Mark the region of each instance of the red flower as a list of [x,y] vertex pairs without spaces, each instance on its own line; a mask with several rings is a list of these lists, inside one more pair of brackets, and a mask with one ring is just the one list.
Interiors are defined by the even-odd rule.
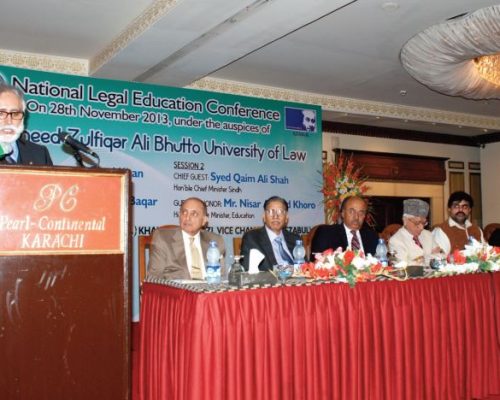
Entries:
[[316,277],[320,278],[321,279],[328,279],[330,276],[330,270],[328,269],[323,269],[319,268],[321,269],[315,269]]
[[376,275],[374,274],[366,273],[362,273],[356,276],[356,281],[359,282],[364,282],[372,280],[376,278]]
[[371,267],[370,269],[372,273],[376,274],[382,271],[383,267],[381,263],[380,262],[372,266]]
[[460,265],[465,264],[466,260],[466,257],[457,249],[455,249],[452,254],[453,258],[453,262],[458,265]]
[[322,170],[323,184],[320,190],[323,194],[326,214],[328,223],[336,223],[340,214],[340,206],[343,199],[352,195],[363,195],[368,189],[366,183],[367,177],[362,175],[361,167],[355,163],[351,155],[348,159],[344,154],[340,153],[335,163],[329,162],[324,162]]
[[314,265],[312,262],[310,262],[302,264],[300,268],[302,273],[306,276],[311,277],[313,277],[314,271],[315,270]]
[[353,251],[349,250],[344,253],[344,257],[343,262],[345,266],[350,265],[355,256],[355,254]]
[[327,250],[323,251],[322,255],[326,257],[327,256],[331,255],[335,252],[334,251],[332,248],[328,248],[330,249],[325,249]]

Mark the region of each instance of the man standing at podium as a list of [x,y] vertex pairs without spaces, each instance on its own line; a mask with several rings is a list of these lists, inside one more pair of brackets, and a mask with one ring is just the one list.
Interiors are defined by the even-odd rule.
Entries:
[[50,155],[46,147],[31,142],[23,135],[24,129],[24,120],[26,113],[26,105],[23,94],[19,89],[0,80],[0,164],[7,164],[42,165],[53,165]]

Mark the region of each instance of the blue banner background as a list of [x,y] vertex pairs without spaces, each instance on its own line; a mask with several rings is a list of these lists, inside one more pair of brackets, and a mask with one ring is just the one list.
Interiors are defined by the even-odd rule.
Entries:
[[[190,196],[200,197],[208,202],[210,229],[225,236],[228,253],[232,250],[232,236],[241,235],[247,228],[262,225],[263,201],[271,195],[280,195],[290,202],[290,228],[300,234],[307,232],[312,225],[323,221],[322,196],[320,192],[322,152],[320,107],[316,106],[179,88],[34,71],[0,66],[0,77],[24,91],[29,114],[26,130],[33,142],[47,145],[55,165],[76,165],[72,155],[64,150],[57,133],[67,132],[93,149],[100,157],[102,167],[130,168],[133,180],[134,236],[148,234],[158,225],[178,223],[178,211],[181,200]],[[301,125],[300,118],[309,116],[309,126]],[[134,293],[137,293],[137,275],[134,267]],[[138,299],[134,297],[134,315],[138,314]]]

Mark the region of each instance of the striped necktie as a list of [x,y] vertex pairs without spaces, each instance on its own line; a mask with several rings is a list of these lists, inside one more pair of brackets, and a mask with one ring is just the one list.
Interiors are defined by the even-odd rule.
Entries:
[[352,237],[351,242],[351,249],[354,250],[360,250],[361,246],[357,235],[357,231],[355,230],[351,230]]
[[423,247],[418,237],[419,236],[413,236],[413,240],[418,247],[423,248]]

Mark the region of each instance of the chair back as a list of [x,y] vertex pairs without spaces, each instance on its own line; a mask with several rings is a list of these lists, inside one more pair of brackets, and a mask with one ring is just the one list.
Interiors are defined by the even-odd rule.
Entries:
[[233,239],[233,254],[236,255],[241,255],[241,250],[242,236],[234,236]]
[[313,226],[308,233],[302,236],[303,241],[305,249],[306,249],[306,256],[308,260],[311,260],[311,248],[312,240],[313,238],[317,228],[324,224],[319,224],[314,226]]
[[379,237],[384,239],[387,244],[391,236],[395,234],[402,226],[401,224],[393,223],[395,224],[391,224],[387,225],[379,235]]
[[487,242],[489,242],[489,240],[492,234],[496,229],[500,229],[500,223],[491,223],[487,225],[486,225],[483,231],[484,240]]
[[[140,235],[138,238],[138,257],[139,279],[139,283],[141,287],[146,277],[147,271],[147,266],[149,258],[149,252],[151,244],[152,238],[152,234],[150,235]],[[178,227],[178,225],[162,225],[156,229],[173,229]]]

